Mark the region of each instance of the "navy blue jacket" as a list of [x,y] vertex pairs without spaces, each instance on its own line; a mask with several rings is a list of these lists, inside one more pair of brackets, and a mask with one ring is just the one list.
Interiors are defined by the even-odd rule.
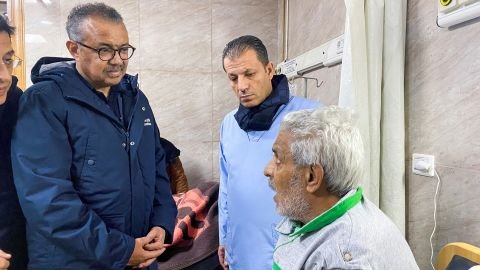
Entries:
[[[27,236],[30,258],[29,269],[124,269],[133,251],[135,238],[145,236],[153,226],[162,226],[171,237],[176,215],[176,207],[171,195],[169,181],[165,169],[165,155],[160,143],[160,134],[147,98],[138,88],[137,78],[126,74],[119,85],[113,86],[112,90],[121,91],[122,98],[133,102],[123,102],[123,110],[129,112],[128,128],[118,119],[105,101],[101,99],[76,71],[74,62],[56,61],[61,59],[44,58],[39,61],[32,71],[33,85],[25,92],[20,101],[17,125],[12,139],[12,160],[15,182],[19,199],[27,221]],[[156,262],[148,269],[156,269]]]
[[17,118],[18,103],[22,92],[16,85],[17,79],[13,77],[12,85],[8,91],[6,100],[4,104],[4,111],[0,118],[0,248],[14,255],[10,261],[10,270],[21,270],[26,269],[27,263],[27,252],[25,234],[25,221],[21,209],[19,205],[17,196],[13,181],[10,154],[11,137],[13,128]]

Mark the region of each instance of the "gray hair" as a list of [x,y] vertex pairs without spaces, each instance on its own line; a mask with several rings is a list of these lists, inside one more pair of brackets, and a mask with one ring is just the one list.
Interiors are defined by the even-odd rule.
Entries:
[[359,130],[353,124],[353,114],[351,110],[335,106],[292,112],[286,115],[281,125],[281,131],[287,131],[292,137],[290,148],[296,166],[321,165],[324,171],[324,179],[326,183],[327,190],[331,193],[340,196],[342,196],[352,189],[357,187],[359,179],[362,175],[363,163],[363,145],[361,136]]
[[224,63],[224,59],[228,58],[232,59],[240,56],[249,49],[253,49],[257,55],[257,59],[265,66],[269,63],[268,53],[266,48],[262,41],[258,38],[254,36],[250,35],[244,35],[246,36],[241,36],[227,43],[223,51],[222,58],[222,66],[225,71]]
[[78,41],[83,41],[83,34],[81,28],[82,23],[89,17],[97,16],[110,21],[119,23],[123,23],[123,19],[121,15],[113,8],[103,3],[91,3],[81,4],[74,7],[70,12],[68,16],[66,25],[66,29],[68,36],[71,40]]

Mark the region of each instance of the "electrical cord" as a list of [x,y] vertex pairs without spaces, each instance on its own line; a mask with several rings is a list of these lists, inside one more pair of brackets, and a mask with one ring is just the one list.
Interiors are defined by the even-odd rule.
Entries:
[[437,178],[437,183],[434,198],[434,211],[433,215],[434,219],[434,225],[430,238],[430,244],[431,250],[430,263],[432,267],[433,270],[435,270],[435,267],[433,263],[433,253],[434,253],[432,240],[436,230],[437,222],[436,218],[437,206],[437,200],[439,188],[441,181],[441,179],[436,169],[434,171]]

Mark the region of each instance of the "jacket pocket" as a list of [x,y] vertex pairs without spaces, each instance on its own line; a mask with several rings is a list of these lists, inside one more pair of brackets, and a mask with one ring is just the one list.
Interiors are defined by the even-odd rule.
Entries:
[[96,144],[97,139],[95,134],[90,134],[87,140],[83,154],[83,158],[82,156],[83,161],[81,169],[80,179],[82,179],[86,177],[93,177],[97,174],[96,169],[99,166],[96,164],[97,160],[97,152],[98,148],[97,143]]

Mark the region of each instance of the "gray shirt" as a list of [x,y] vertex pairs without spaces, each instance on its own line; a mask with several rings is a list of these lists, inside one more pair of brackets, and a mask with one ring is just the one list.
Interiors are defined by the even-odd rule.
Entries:
[[[308,270],[323,269],[345,269],[408,270],[419,269],[412,253],[404,237],[390,219],[375,205],[364,197],[342,215],[327,225],[318,228],[318,220],[325,214],[332,214],[332,209],[343,201],[356,195],[361,195],[357,190],[352,190],[341,199],[335,206],[312,221],[302,226],[286,217],[276,228],[280,235],[274,253],[274,270],[280,270],[303,269]],[[297,233],[302,230],[306,233]]]

